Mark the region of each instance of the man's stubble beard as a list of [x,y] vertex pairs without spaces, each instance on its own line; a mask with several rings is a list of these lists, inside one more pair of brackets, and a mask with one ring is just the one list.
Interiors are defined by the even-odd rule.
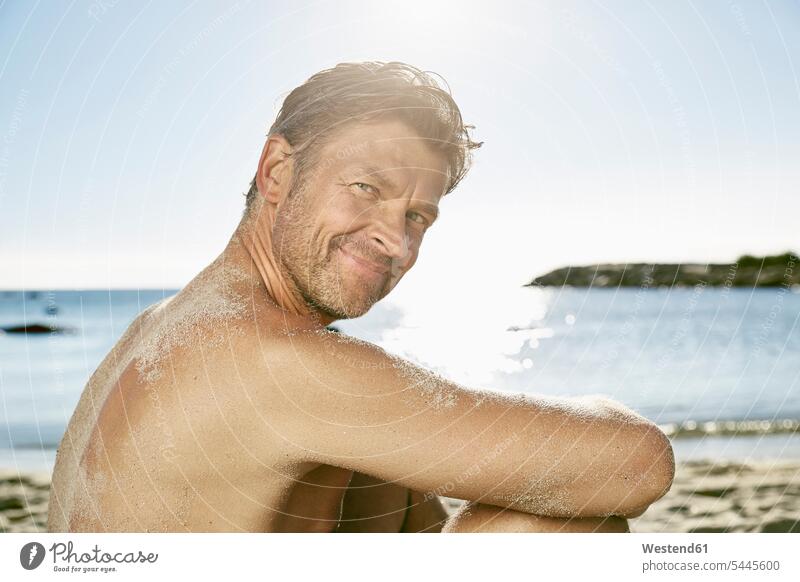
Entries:
[[313,218],[307,210],[309,205],[305,189],[293,189],[287,195],[286,202],[276,215],[273,236],[276,256],[283,276],[293,282],[303,299],[311,308],[337,320],[355,318],[365,314],[377,302],[385,296],[389,278],[379,287],[372,287],[364,280],[353,281],[352,275],[347,276],[344,284],[340,273],[339,246],[348,242],[346,236],[338,236],[331,240],[327,256],[319,260],[310,241],[314,228]]

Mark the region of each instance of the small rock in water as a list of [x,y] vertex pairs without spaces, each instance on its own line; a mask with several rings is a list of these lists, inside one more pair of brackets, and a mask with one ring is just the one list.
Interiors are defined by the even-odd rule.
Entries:
[[70,330],[67,328],[45,324],[36,324],[24,324],[13,326],[8,326],[0,328],[4,332],[10,334],[35,334],[58,333],[62,333]]

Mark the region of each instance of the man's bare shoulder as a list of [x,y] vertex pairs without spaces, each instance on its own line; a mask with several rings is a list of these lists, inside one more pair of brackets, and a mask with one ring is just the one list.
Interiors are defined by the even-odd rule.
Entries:
[[296,393],[315,394],[332,390],[344,399],[355,397],[386,397],[392,400],[402,395],[408,398],[420,397],[430,401],[416,403],[421,407],[431,407],[435,410],[453,407],[460,396],[469,396],[472,405],[491,394],[479,389],[467,388],[449,380],[437,372],[391,353],[373,343],[343,333],[323,329],[277,329],[260,342],[258,355],[273,377],[282,380],[290,379]]

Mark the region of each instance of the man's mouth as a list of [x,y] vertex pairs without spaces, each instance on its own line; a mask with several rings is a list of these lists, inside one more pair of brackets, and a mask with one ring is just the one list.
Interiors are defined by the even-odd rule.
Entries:
[[389,271],[389,266],[385,264],[380,264],[349,252],[343,246],[338,248],[346,262],[354,267],[358,271],[371,278],[379,278],[385,276]]

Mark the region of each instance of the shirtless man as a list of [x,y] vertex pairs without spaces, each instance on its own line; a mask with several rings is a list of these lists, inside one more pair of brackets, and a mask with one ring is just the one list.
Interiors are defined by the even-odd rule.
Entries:
[[[430,76],[402,63],[344,64],[318,74],[290,93],[269,133],[248,197],[245,214],[224,251],[180,292],[141,313],[90,378],[58,451],[51,491],[49,531],[248,532],[291,531],[628,531],[626,518],[639,515],[670,488],[675,462],[668,439],[655,425],[625,407],[602,397],[563,399],[504,393],[462,386],[369,344],[327,329],[333,321],[364,315],[415,264],[425,232],[436,221],[440,199],[464,177],[474,147],[453,99]],[[449,519],[438,494],[469,501]]]

